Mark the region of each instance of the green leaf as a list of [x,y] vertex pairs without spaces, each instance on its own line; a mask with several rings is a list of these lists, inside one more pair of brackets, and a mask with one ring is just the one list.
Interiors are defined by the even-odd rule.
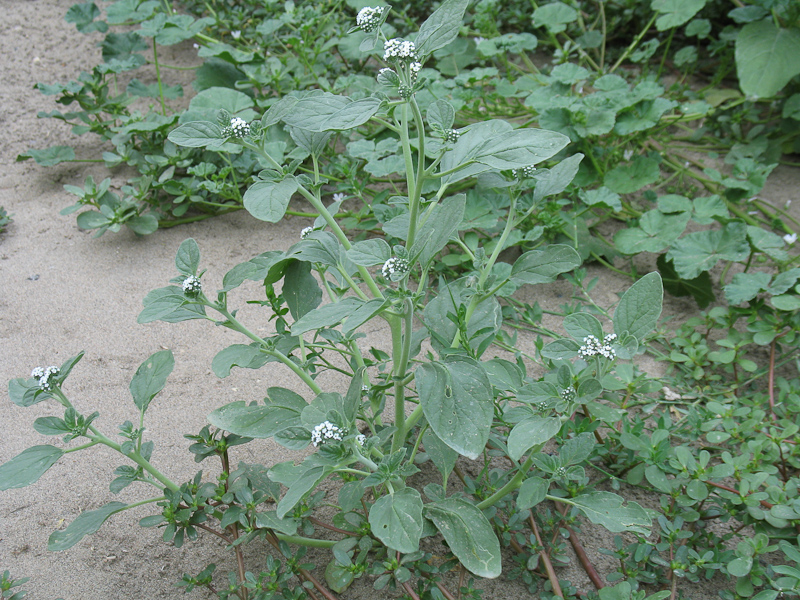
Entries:
[[135,404],[141,413],[145,412],[153,398],[164,388],[167,379],[174,367],[174,358],[171,350],[163,350],[152,355],[141,364],[131,381],[129,388]]
[[193,121],[181,125],[169,133],[168,139],[178,146],[204,148],[211,150],[217,150],[227,141],[223,138],[221,128],[215,123],[207,121]]
[[255,523],[258,528],[268,528],[286,535],[295,535],[298,527],[298,521],[290,518],[278,518],[275,510],[255,513]]
[[[463,280],[458,280],[446,286],[429,302],[424,311],[424,324],[433,337],[432,344],[436,351],[442,353],[449,349],[459,330],[458,326],[449,316],[459,313],[459,307],[466,306],[471,298]],[[493,339],[502,324],[502,314],[500,305],[496,297],[489,297],[478,303],[466,325],[468,340],[460,340],[468,343],[473,348],[480,348]]]
[[197,243],[194,239],[190,238],[182,242],[176,254],[175,260],[176,268],[182,275],[186,276],[197,275],[200,259],[200,251]]
[[32,158],[39,164],[43,166],[53,166],[61,163],[75,160],[76,157],[73,148],[69,146],[54,146],[49,148],[41,150],[31,149],[24,153],[19,154],[16,158],[16,162],[24,161]]
[[513,427],[508,437],[508,453],[511,458],[518,461],[527,451],[536,446],[544,444],[558,433],[561,428],[561,420],[555,417],[544,417],[532,416],[520,422]]
[[663,287],[660,275],[655,271],[644,276],[635,283],[625,292],[620,300],[613,317],[614,331],[621,338],[625,332],[637,339],[640,345],[648,333],[654,329],[662,311],[663,293]]
[[320,94],[313,94],[305,97],[296,102],[290,112],[283,115],[283,120],[286,124],[315,132],[353,129],[367,122],[380,109],[381,103],[380,99],[372,97],[354,101],[347,97],[324,92]]
[[715,298],[709,273],[704,271],[698,277],[688,280],[682,279],[677,273],[671,261],[667,260],[666,256],[662,254],[657,257],[656,263],[663,280],[664,289],[670,294],[677,297],[692,296],[695,300],[699,308],[703,309],[707,307]]
[[785,294],[783,295],[774,296],[769,300],[777,309],[785,311],[792,311],[800,309],[800,299],[797,295]]
[[673,215],[664,215],[660,210],[650,210],[641,216],[638,227],[622,229],[614,236],[614,242],[618,250],[624,254],[633,255],[643,252],[650,252],[655,253],[660,252],[670,246],[684,231],[691,217],[691,213],[681,213]]
[[628,506],[623,506],[624,498],[609,492],[593,492],[569,499],[569,504],[575,506],[592,522],[603,526],[611,532],[621,532],[625,531],[649,537],[652,519],[646,510],[635,502],[628,502]]
[[582,262],[576,250],[570,246],[555,244],[547,245],[543,250],[531,250],[520,256],[514,264],[511,273],[511,281],[520,285],[525,284],[531,284],[550,283],[555,281],[558,275],[572,270],[578,267]]
[[557,194],[562,193],[574,179],[584,155],[579,153],[572,156],[560,162],[545,173],[537,178],[534,194],[534,201],[540,200],[545,197]]
[[492,388],[487,376],[478,362],[461,356],[446,363],[434,362],[421,364],[415,371],[415,378],[418,392],[424,413],[433,431],[447,446],[469,458],[474,459],[481,455],[488,440],[494,412],[492,398]]
[[392,253],[388,243],[383,238],[374,238],[353,243],[351,247],[346,253],[347,258],[357,265],[368,267],[385,263],[390,258]]
[[308,469],[293,482],[284,496],[279,502],[276,508],[277,517],[282,520],[306,494],[333,471],[332,467],[326,466],[316,466]]
[[572,358],[576,356],[580,346],[577,342],[569,339],[560,339],[547,344],[541,351],[543,357],[555,360]]
[[301,335],[308,331],[316,330],[333,327],[352,314],[360,307],[364,304],[364,301],[353,297],[348,297],[336,303],[326,304],[306,313],[292,325],[291,332],[293,336]]
[[784,249],[785,243],[781,237],[772,232],[756,226],[747,226],[747,232],[748,238],[754,248],[766,254],[771,258],[782,263],[790,258]]
[[67,12],[65,16],[65,21],[69,23],[74,23],[79,32],[86,34],[96,31],[104,34],[108,28],[108,24],[103,21],[93,22],[97,18],[102,14],[94,2],[84,2],[86,3],[73,5]]
[[418,237],[410,251],[412,257],[417,257],[423,269],[435,255],[446,246],[452,235],[456,232],[464,217],[466,202],[466,194],[458,194],[446,199],[434,209],[433,213],[418,230]]
[[257,117],[257,113],[253,110],[254,102],[251,97],[237,90],[224,87],[212,87],[203,90],[194,96],[190,103],[188,112],[192,112],[205,115],[204,121],[216,121],[219,110],[225,110],[233,116],[237,116],[248,122]]
[[63,456],[64,450],[48,445],[41,445],[28,448],[4,464],[0,465],[0,491],[25,487],[35,482],[56,462]]
[[72,547],[87,535],[95,533],[100,527],[110,516],[127,508],[126,504],[119,502],[111,502],[96,510],[84,512],[80,515],[65,529],[61,531],[56,531],[52,533],[48,541],[48,551],[62,551]]
[[597,204],[603,205],[613,210],[618,212],[622,210],[620,195],[603,186],[594,190],[581,190],[580,195],[581,199],[589,206],[593,206]]
[[[289,427],[295,427],[300,425],[300,413],[301,407],[294,405],[276,404],[258,405],[248,405],[243,401],[238,401],[218,408],[207,416],[208,422],[218,428],[237,435],[259,439],[270,438],[278,432]],[[302,408],[308,405],[303,401]]]
[[538,7],[534,12],[532,16],[532,20],[535,27],[543,26],[547,28],[550,33],[556,34],[566,30],[566,25],[575,21],[579,18],[576,10],[569,6],[561,2],[554,2]]
[[373,299],[358,306],[347,318],[342,327],[342,331],[346,336],[350,336],[356,329],[382,312],[391,305],[389,300]]
[[738,273],[734,275],[731,282],[725,286],[725,296],[727,301],[731,304],[739,304],[753,299],[760,293],[767,290],[771,278],[771,274],[760,272],[754,273]]
[[740,557],[731,561],[727,566],[727,570],[729,574],[735,577],[746,577],[751,571],[753,564],[753,557]]
[[445,0],[428,18],[421,26],[415,40],[416,51],[421,57],[425,57],[453,41],[458,35],[469,0]]
[[735,58],[740,87],[746,95],[758,98],[768,98],[774,96],[794,77],[800,73],[800,28],[777,28],[771,18],[760,21],[751,23],[744,26],[737,36],[735,44]]
[[180,288],[175,285],[150,291],[143,300],[144,308],[136,321],[141,324],[160,320],[172,323],[193,319],[202,318],[205,313],[205,307],[188,303]]
[[326,567],[324,574],[326,583],[331,590],[337,594],[341,594],[351,585],[355,578],[353,571],[347,567],[340,565],[336,558],[332,558]]
[[616,193],[623,194],[632,193],[637,191],[646,186],[656,182],[660,178],[659,159],[641,156],[635,159],[630,165],[621,165],[613,169],[606,174],[604,180],[604,186]]
[[502,572],[500,544],[490,522],[476,506],[461,498],[453,497],[425,505],[424,514],[428,519],[432,520],[447,542],[451,550],[467,570],[480,577],[497,578]]
[[158,228],[158,218],[152,214],[146,214],[133,217],[128,219],[124,222],[127,227],[137,235],[149,235],[155,232]]
[[677,27],[686,23],[696,15],[706,5],[706,0],[653,0],[650,7],[661,14],[656,21],[656,27],[658,31],[663,31]]
[[604,335],[602,325],[598,319],[589,313],[572,313],[565,317],[563,323],[564,328],[569,335],[577,341],[581,341],[589,335],[595,336],[598,340],[602,340]]
[[437,128],[445,132],[449,131],[453,126],[455,118],[455,110],[452,104],[448,101],[444,99],[439,99],[430,105],[427,110],[426,114],[429,125]]
[[255,343],[249,345],[241,344],[234,344],[218,352],[212,361],[212,369],[217,377],[224,378],[230,375],[231,369],[235,366],[243,368],[258,369],[268,362],[270,358],[269,355],[262,351],[259,344]]
[[539,504],[545,499],[549,486],[549,482],[539,477],[530,477],[523,482],[518,491],[516,502],[518,510],[527,510]]
[[311,274],[312,264],[307,262],[295,261],[286,268],[282,293],[292,316],[296,320],[318,307],[322,299],[322,292],[316,280]]
[[38,382],[34,379],[15,378],[9,381],[8,387],[9,397],[13,403],[21,407],[28,407],[53,397],[50,393],[42,391],[39,387]]
[[673,261],[676,272],[684,279],[692,279],[698,276],[701,272],[710,270],[720,260],[741,261],[747,258],[750,253],[750,245],[747,239],[745,224],[740,222],[730,222],[723,229],[693,232],[676,241],[667,253],[667,258]]
[[249,187],[244,196],[244,207],[251,215],[260,220],[275,223],[281,220],[285,213],[292,195],[297,191],[299,184],[293,176],[289,175],[280,182],[261,180],[257,181]]
[[442,475],[443,479],[446,481],[455,466],[459,454],[453,450],[439,439],[437,435],[431,430],[427,430],[423,436],[423,441],[425,452]]
[[369,520],[371,531],[384,545],[393,550],[403,553],[409,553],[416,552],[419,548],[419,542],[423,528],[423,503],[419,492],[412,488],[407,487],[393,493],[379,497],[371,507],[369,513]]

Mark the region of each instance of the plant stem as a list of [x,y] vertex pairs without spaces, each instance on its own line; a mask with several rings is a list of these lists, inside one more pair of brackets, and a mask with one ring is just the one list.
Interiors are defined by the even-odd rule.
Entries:
[[165,116],[167,114],[163,90],[162,80],[160,72],[160,68],[158,59],[157,44],[154,36],[153,40],[153,44],[154,66],[155,66],[159,95],[162,111],[162,115]]

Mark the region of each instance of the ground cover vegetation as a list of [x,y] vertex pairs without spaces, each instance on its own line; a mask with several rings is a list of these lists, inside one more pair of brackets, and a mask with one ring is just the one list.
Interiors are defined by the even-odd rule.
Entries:
[[[168,349],[145,359],[130,385],[135,415],[115,432],[101,432],[61,388],[82,354],[9,383],[10,399],[22,407],[48,400],[64,414],[35,420],[36,432],[83,441],[72,446],[36,445],[0,467],[2,489],[30,486],[65,454],[104,444],[125,457],[110,486],[115,495],[134,482],[156,488],[156,497],[128,504],[116,500],[83,515],[50,538],[51,550],[69,549],[115,513],[148,503],[156,514],[141,521],[177,547],[202,535],[226,541],[239,569],[220,575],[213,564],[182,577],[182,588],[206,587],[221,599],[335,598],[358,580],[403,598],[480,598],[475,578],[514,577],[541,598],[599,596],[601,600],[692,597],[693,584],[716,577],[724,600],[771,600],[800,594],[800,470],[797,347],[800,268],[792,251],[800,222],[757,196],[773,168],[800,152],[800,6],[790,1],[507,2],[450,0],[393,7],[334,1],[308,3],[124,0],[103,7],[79,3],[66,16],[83,33],[103,34],[103,62],[70,84],[36,86],[70,111],[44,114],[102,139],[105,166],[133,168],[124,186],[88,178],[83,187],[69,186],[79,227],[102,233],[128,227],[139,234],[240,209],[267,223],[302,214],[315,220],[289,249],[268,251],[230,269],[218,291],[204,289],[201,249],[189,238],[176,251],[176,278],[146,295],[140,323],[202,319],[241,333],[243,342],[220,350],[211,366],[218,377],[279,362],[296,374],[304,393],[272,386],[262,402],[241,401],[215,409],[203,430],[186,436],[198,464],[215,457],[214,478],[174,483],[161,472],[143,427],[147,408],[166,383],[175,361]],[[200,59],[187,108],[173,109],[189,91],[173,84],[158,49],[193,39]],[[266,465],[237,462],[235,446],[266,437],[298,453],[298,461]],[[585,266],[593,262],[631,278],[613,307],[596,304]],[[523,303],[514,292],[560,278],[570,280],[574,295],[560,307]],[[606,552],[618,562],[615,571],[598,574],[580,540],[599,526],[618,534]],[[699,312],[673,326],[660,320],[663,293],[694,298]],[[20,157],[48,165],[84,159],[65,146],[30,150]],[[265,338],[236,316],[246,302],[262,307],[275,332]],[[254,538],[275,546],[260,572],[247,572],[243,558]],[[571,559],[580,561],[597,590],[579,589],[558,573]],[[363,332],[371,321],[389,327],[391,349],[376,348]],[[638,359],[647,352],[670,367],[661,380],[641,371]],[[346,389],[324,389],[319,374],[345,375]],[[263,283],[262,296],[243,299],[241,285]],[[521,335],[535,339],[531,353],[517,348]],[[652,500],[650,506],[631,500],[632,489]],[[20,584],[5,573],[2,594]]]

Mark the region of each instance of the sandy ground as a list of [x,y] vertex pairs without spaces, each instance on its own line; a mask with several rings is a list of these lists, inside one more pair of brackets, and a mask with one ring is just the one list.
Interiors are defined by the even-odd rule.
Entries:
[[[106,176],[104,169],[71,164],[46,169],[31,162],[15,163],[14,158],[24,150],[71,143],[82,157],[98,158],[103,149],[88,138],[75,138],[60,122],[36,119],[37,111],[55,109],[54,100],[31,89],[36,82],[67,82],[95,63],[97,37],[79,35],[62,17],[74,0],[4,0],[0,42],[4,79],[0,91],[0,119],[7,142],[1,147],[0,204],[15,216],[13,224],[0,237],[0,382],[27,376],[35,365],[59,364],[82,350],[87,354],[73,372],[64,390],[82,412],[100,411],[96,425],[112,438],[119,424],[137,415],[128,392],[129,380],[145,357],[165,347],[174,350],[176,367],[163,393],[152,404],[145,424],[156,445],[154,460],[174,481],[188,480],[201,468],[192,461],[182,434],[200,431],[208,412],[231,401],[261,399],[267,386],[279,385],[305,392],[281,367],[273,366],[257,371],[236,370],[222,381],[211,373],[211,360],[219,349],[242,340],[231,332],[202,322],[138,325],[136,319],[147,291],[165,285],[174,274],[174,254],[182,240],[193,236],[201,247],[206,289],[215,289],[226,270],[260,252],[288,248],[307,222],[292,218],[274,225],[258,222],[242,212],[137,238],[127,230],[96,239],[77,229],[74,216],[60,216],[57,211],[73,203],[63,184],[80,185],[90,172],[98,181]],[[208,538],[176,550],[161,541],[159,531],[138,528],[137,521],[151,512],[143,507],[113,517],[101,530],[63,553],[50,553],[46,547],[49,534],[74,520],[82,511],[95,509],[112,500],[131,502],[145,498],[146,490],[132,486],[116,497],[107,490],[113,469],[123,461],[102,450],[67,455],[32,487],[0,493],[0,572],[8,568],[14,577],[32,577],[26,587],[32,600],[135,600],[184,597],[211,598],[207,591],[197,590],[186,596],[173,585],[184,572],[196,573],[211,561],[225,574],[232,565],[222,545]],[[10,404],[4,391],[0,396],[0,464],[29,446],[46,443],[61,444],[60,439],[42,437],[29,427],[37,417],[58,414],[47,402],[25,409]],[[265,441],[235,449],[234,460],[272,464],[290,458],[286,450]],[[799,172],[781,168],[763,196],[780,204],[794,197],[800,178]],[[485,599],[530,597],[518,583],[485,582]],[[584,535],[584,540],[601,573],[611,571],[608,559],[595,553],[598,547],[609,544],[610,536]],[[607,276],[595,292],[599,304],[611,304],[624,282]],[[536,292],[544,306],[563,303],[569,287],[558,284]],[[683,590],[688,598],[711,598],[729,583],[719,581]],[[591,587],[579,566],[561,570],[560,575],[587,591]],[[349,599],[374,598],[370,580],[364,580],[342,596]],[[246,308],[240,315],[255,328],[268,326],[265,315]],[[249,553],[249,568],[257,572],[267,550],[256,544]],[[376,345],[386,345],[385,331],[369,332]],[[255,286],[234,297],[233,303],[255,296]],[[689,305],[679,300],[672,308],[679,312]],[[192,52],[189,44],[176,52]]]

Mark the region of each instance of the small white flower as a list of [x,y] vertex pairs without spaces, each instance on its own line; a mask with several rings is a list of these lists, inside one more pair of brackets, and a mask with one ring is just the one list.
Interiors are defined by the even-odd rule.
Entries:
[[182,288],[185,295],[190,296],[196,296],[200,294],[202,287],[200,280],[195,276],[191,275],[186,278],[182,284]]
[[590,335],[584,338],[583,344],[578,351],[579,357],[585,359],[591,357],[600,355],[608,359],[615,359],[616,353],[611,344],[616,340],[616,334],[610,334],[603,337],[602,343],[595,335]]
[[516,177],[520,179],[532,178],[536,170],[536,166],[530,165],[519,169],[512,169],[512,174]]
[[32,370],[31,377],[37,380],[38,386],[42,391],[51,391],[52,385],[49,380],[51,376],[58,376],[60,373],[60,368],[56,366],[48,366],[47,368],[37,367]]
[[474,43],[477,45],[484,41],[486,41],[486,38],[478,36],[478,37],[473,38]]
[[375,30],[375,28],[379,26],[385,9],[384,7],[363,7],[356,16],[356,25],[365,32],[369,33]]
[[365,444],[367,439],[365,435],[363,434],[358,434],[355,439],[358,446],[363,447]]
[[238,40],[241,36],[241,31],[239,30],[234,30],[230,32],[233,39]]
[[403,275],[409,271],[410,267],[408,260],[396,257],[392,257],[385,262],[382,268],[381,272],[384,278],[391,279],[393,275]]
[[411,62],[418,62],[418,59],[414,42],[409,41],[398,38],[394,38],[384,43],[384,60],[388,61],[393,60],[399,60]]
[[246,137],[250,132],[250,125],[240,117],[232,117],[229,126],[224,128],[222,134],[225,137],[232,137],[240,139]]
[[453,143],[457,142],[460,136],[460,132],[455,129],[451,129],[445,133],[445,142],[449,143]]
[[334,440],[341,441],[346,433],[346,431],[328,421],[326,421],[314,427],[311,436],[312,443],[315,447],[327,440]]
[[333,200],[334,202],[338,202],[343,201],[346,197],[347,196],[343,193],[335,193],[333,196]]
[[574,399],[575,395],[575,389],[572,387],[564,389],[561,393],[561,398],[566,401],[571,401]]
[[623,157],[625,161],[629,161],[632,158],[633,154],[633,150],[629,149],[628,149],[623,152]]
[[313,227],[309,226],[301,230],[300,237],[302,239],[306,239],[311,232],[315,231]]
[[783,236],[783,240],[787,243],[786,244],[790,245],[794,244],[797,240],[798,236],[795,232],[791,234],[787,234]]
[[200,47],[200,45],[198,43],[194,43],[193,46],[194,49],[198,50]]
[[784,208],[787,209],[789,208],[792,202],[792,200],[790,199],[785,202]]

